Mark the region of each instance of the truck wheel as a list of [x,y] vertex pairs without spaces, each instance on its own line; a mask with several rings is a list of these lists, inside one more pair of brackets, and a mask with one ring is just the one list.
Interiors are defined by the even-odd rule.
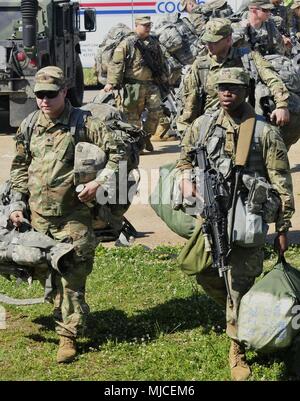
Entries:
[[70,99],[71,103],[74,107],[78,107],[82,106],[84,90],[84,78],[82,64],[79,56],[77,53],[76,57],[76,61],[75,82],[75,87],[70,88],[68,92],[68,98]]

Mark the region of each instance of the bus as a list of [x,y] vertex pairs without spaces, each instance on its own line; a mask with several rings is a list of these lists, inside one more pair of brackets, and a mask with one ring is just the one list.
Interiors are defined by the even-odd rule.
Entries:
[[[96,9],[97,21],[97,28],[95,32],[88,34],[85,42],[81,44],[81,58],[83,66],[87,68],[93,67],[94,63],[94,58],[97,51],[97,47],[111,27],[121,22],[134,30],[134,19],[137,14],[150,15],[153,22],[158,18],[168,13],[182,12],[182,8],[179,0],[144,0],[140,1],[136,0],[102,0],[98,2],[95,0],[78,0],[82,8],[90,7]],[[228,0],[228,2],[235,12],[245,0]],[[206,1],[198,0],[198,3],[203,3]]]

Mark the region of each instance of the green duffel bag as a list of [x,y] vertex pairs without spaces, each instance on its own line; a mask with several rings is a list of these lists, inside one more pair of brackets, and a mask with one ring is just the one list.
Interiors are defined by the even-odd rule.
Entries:
[[239,310],[238,323],[238,339],[249,349],[261,352],[273,352],[290,346],[294,338],[300,331],[300,319],[299,315],[300,309],[300,271],[289,265],[283,257],[269,273],[268,273],[259,281],[255,283],[252,287],[242,298]]
[[191,237],[182,249],[177,259],[177,261],[182,271],[186,274],[190,276],[199,273],[212,265],[211,253],[205,249],[205,239],[202,232],[202,221],[197,221],[195,229]]
[[189,239],[192,235],[194,231],[197,219],[189,214],[184,213],[181,209],[177,210],[174,210],[171,203],[174,185],[175,181],[176,169],[175,170],[176,163],[172,163],[161,166],[159,171],[160,173],[158,183],[155,188],[149,199],[150,205],[156,213],[167,225],[171,230],[180,236]]

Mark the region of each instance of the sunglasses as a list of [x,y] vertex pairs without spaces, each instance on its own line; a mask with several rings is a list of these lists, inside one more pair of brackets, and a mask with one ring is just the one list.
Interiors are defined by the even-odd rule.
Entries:
[[218,87],[219,92],[223,92],[228,91],[232,93],[239,93],[239,92],[243,87],[246,88],[246,86],[238,84],[219,84]]
[[271,13],[271,10],[269,9],[265,9],[261,8],[260,10],[264,13]]
[[46,96],[48,99],[52,99],[56,97],[57,97],[60,91],[38,91],[40,92],[36,92],[35,95],[38,99],[44,99]]

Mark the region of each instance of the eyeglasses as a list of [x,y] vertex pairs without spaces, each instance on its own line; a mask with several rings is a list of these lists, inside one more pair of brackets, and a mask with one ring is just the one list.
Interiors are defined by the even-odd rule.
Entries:
[[44,99],[46,96],[48,99],[52,99],[56,97],[57,97],[60,91],[38,91],[40,92],[36,92],[35,95],[38,99]]

